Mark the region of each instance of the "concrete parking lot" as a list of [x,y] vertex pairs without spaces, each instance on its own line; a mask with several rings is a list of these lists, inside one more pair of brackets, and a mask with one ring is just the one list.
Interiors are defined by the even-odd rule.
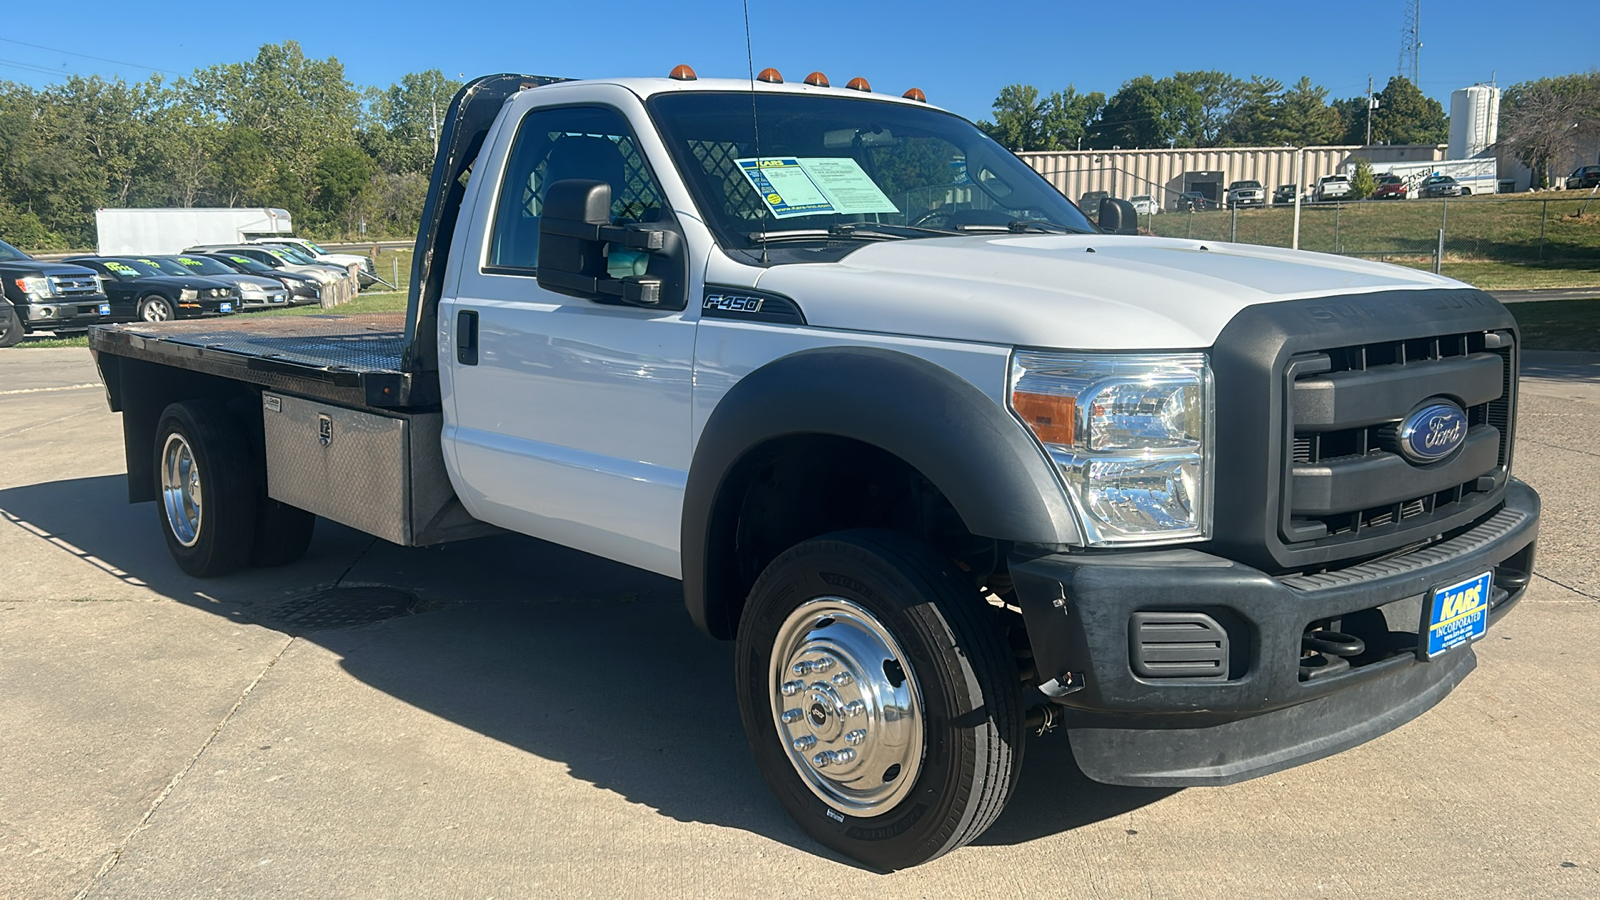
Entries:
[[322,522],[311,554],[298,565],[203,582],[185,577],[168,558],[151,504],[126,505],[119,417],[109,412],[86,350],[0,350],[0,895],[8,897],[854,896],[1251,897],[1600,897],[1600,598],[1600,356],[1528,354],[1514,469],[1545,496],[1538,575],[1527,599],[1479,644],[1479,670],[1434,710],[1390,735],[1330,759],[1233,787],[1179,790],[1107,788],[1084,779],[1060,733],[1031,742],[1016,800],[980,842],[917,869],[885,875],[867,871],[812,844],[769,797],[746,750],[733,701],[731,652],[692,630],[673,582],[530,539],[506,536],[430,549],[404,549]]

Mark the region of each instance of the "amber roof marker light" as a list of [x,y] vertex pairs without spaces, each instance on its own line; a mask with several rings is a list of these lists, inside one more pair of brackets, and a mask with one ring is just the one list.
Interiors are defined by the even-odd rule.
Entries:
[[864,92],[871,92],[870,84],[863,77],[854,77],[845,85],[849,89]]
[[766,83],[780,84],[784,83],[782,75],[774,68],[769,67],[762,70],[757,76],[757,80]]
[[829,79],[819,71],[814,71],[805,77],[804,83],[808,85],[820,87],[830,87]]
[[919,102],[926,103],[927,99],[925,94],[920,88],[912,87],[903,93],[903,98]]
[[670,79],[682,81],[692,81],[697,80],[697,76],[694,70],[689,66],[685,64],[679,64],[672,69],[669,75]]

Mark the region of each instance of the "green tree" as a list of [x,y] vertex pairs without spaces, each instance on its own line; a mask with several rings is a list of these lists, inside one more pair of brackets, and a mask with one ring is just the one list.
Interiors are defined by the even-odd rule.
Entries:
[[1440,102],[1427,97],[1405,77],[1394,76],[1377,96],[1380,105],[1372,111],[1372,135],[1374,143],[1389,144],[1436,144],[1445,142],[1449,136],[1447,116]]
[[1350,181],[1352,195],[1354,199],[1365,199],[1372,196],[1378,186],[1371,162],[1364,158],[1357,158],[1355,164],[1355,172]]
[[1275,120],[1275,103],[1283,88],[1283,84],[1275,79],[1253,76],[1239,87],[1239,99],[1223,127],[1219,139],[1219,144],[1237,146],[1260,146],[1270,143]]
[[1060,150],[1077,149],[1091,122],[1105,104],[1105,96],[1097,92],[1079,94],[1071,84],[1064,90],[1044,96],[1035,87],[1015,84],[1004,87],[993,103],[994,122],[980,121],[978,126],[1000,144],[1015,151]]
[[1338,115],[1326,104],[1327,90],[1310,82],[1310,78],[1302,77],[1294,84],[1279,94],[1272,107],[1272,124],[1267,133],[1269,143],[1296,146],[1312,146],[1330,144],[1338,134]]
[[1149,75],[1142,75],[1126,82],[1110,97],[1101,113],[1090,127],[1087,143],[1095,149],[1167,147],[1176,143],[1178,130],[1168,108],[1170,98],[1162,85]]

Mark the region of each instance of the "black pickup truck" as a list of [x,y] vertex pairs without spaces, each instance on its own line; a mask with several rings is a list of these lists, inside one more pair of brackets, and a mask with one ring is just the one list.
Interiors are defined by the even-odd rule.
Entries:
[[0,241],[0,286],[4,289],[0,302],[0,348],[14,346],[28,333],[40,329],[54,331],[86,329],[88,325],[106,321],[111,311],[100,281],[94,272],[81,266],[37,260],[7,243]]

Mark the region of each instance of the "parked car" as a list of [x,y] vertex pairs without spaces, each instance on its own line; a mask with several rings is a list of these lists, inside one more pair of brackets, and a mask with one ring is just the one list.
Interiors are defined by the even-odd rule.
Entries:
[[370,257],[354,254],[334,253],[307,239],[295,237],[276,236],[251,239],[248,243],[291,247],[317,262],[336,266],[348,270],[354,266],[360,284],[364,287],[377,281],[374,261]]
[[1565,188],[1570,190],[1581,189],[1590,189],[1600,186],[1600,165],[1584,166],[1574,170],[1567,178],[1565,182]]
[[1374,200],[1389,199],[1407,199],[1409,191],[1409,185],[1398,176],[1389,174],[1377,176],[1377,186],[1372,196]]
[[287,271],[282,268],[274,268],[247,256],[222,252],[205,252],[184,255],[213,260],[238,273],[277,279],[289,293],[288,305],[320,304],[323,286],[321,281],[311,276]]
[[0,241],[0,313],[0,347],[10,347],[20,342],[26,334],[40,329],[55,332],[86,329],[88,325],[108,320],[110,309],[100,279],[93,270],[81,266],[37,260],[7,243]]
[[153,262],[170,275],[197,275],[233,284],[239,289],[241,309],[283,307],[288,305],[289,292],[284,283],[274,278],[241,273],[216,260],[197,255],[179,255],[148,258],[140,257],[141,261]]
[[1314,198],[1316,202],[1324,202],[1351,199],[1352,192],[1348,177],[1341,174],[1323,176],[1318,181],[1315,191]]
[[1470,190],[1459,183],[1450,175],[1436,174],[1428,177],[1420,184],[1419,195],[1425,198],[1438,198],[1470,195]]
[[1285,184],[1278,187],[1274,192],[1272,198],[1273,205],[1292,205],[1295,199],[1297,186],[1292,184]]
[[73,257],[66,262],[87,267],[101,276],[109,301],[111,322],[147,321],[153,322],[234,314],[239,307],[239,291],[234,285],[202,276],[167,274],[159,266],[131,257],[85,257]]
[[1266,193],[1262,184],[1255,180],[1241,180],[1230,183],[1226,196],[1226,202],[1231,207],[1260,207],[1266,205]]
[[1218,209],[1218,202],[1197,191],[1187,191],[1181,193],[1175,200],[1175,209],[1180,211],[1189,210],[1196,210],[1200,211]]
[[1152,195],[1144,194],[1132,196],[1130,201],[1139,215],[1154,215],[1160,213],[1160,204],[1156,201]]
[[1101,205],[1101,201],[1112,196],[1106,191],[1088,191],[1081,196],[1078,206],[1086,215],[1097,216]]
[[187,248],[184,253],[224,251],[231,255],[244,256],[270,267],[313,277],[323,286],[325,297],[330,289],[337,294],[348,295],[349,273],[341,267],[321,264],[293,250],[279,246],[241,244],[228,246],[204,246]]

